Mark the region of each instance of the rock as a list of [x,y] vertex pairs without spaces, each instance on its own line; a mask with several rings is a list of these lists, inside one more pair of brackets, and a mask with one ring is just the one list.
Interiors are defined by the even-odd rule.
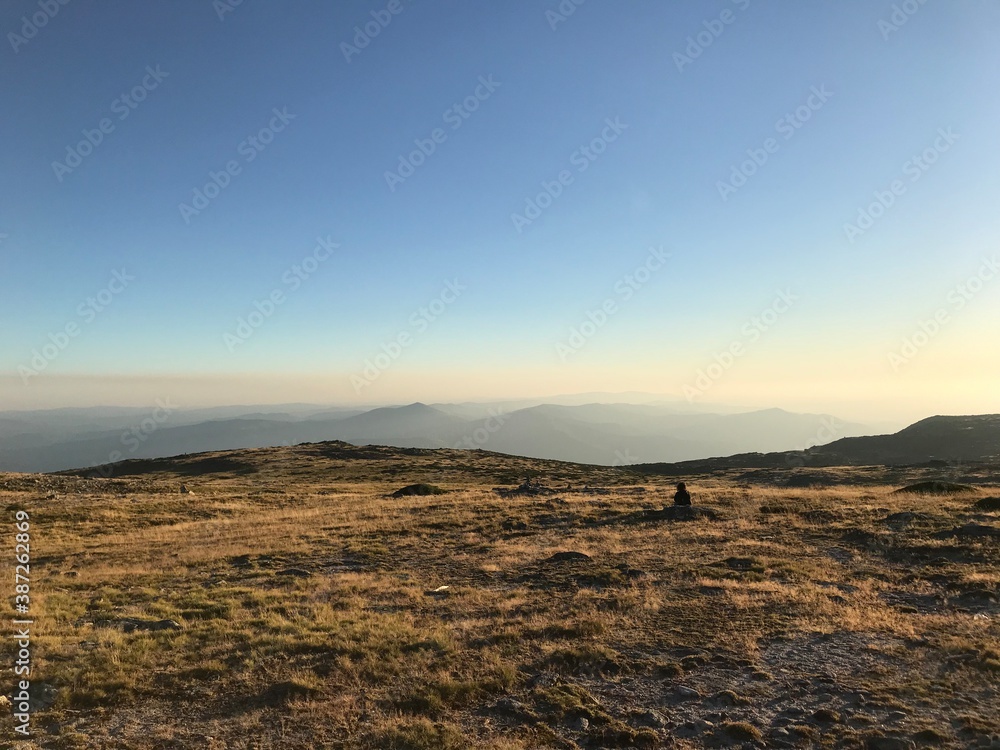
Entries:
[[118,620],[110,620],[105,624],[112,625],[120,624],[124,633],[141,632],[155,632],[169,630],[181,630],[183,626],[171,619],[166,619],[155,621],[146,621],[133,618],[125,618]]
[[883,522],[896,529],[901,529],[906,527],[917,521],[925,521],[930,518],[925,514],[905,511],[892,514],[886,517]]
[[276,575],[302,578],[311,577],[312,573],[309,571],[304,569],[291,567],[278,571]]
[[558,552],[542,561],[545,563],[557,563],[583,561],[590,561],[592,558],[588,555],[584,553],[574,551]]
[[914,742],[904,738],[881,735],[869,735],[865,740],[865,746],[866,750],[915,750],[916,746]]
[[406,486],[391,493],[391,497],[396,498],[411,496],[425,496],[445,494],[446,491],[436,486],[424,483],[419,483]]
[[528,524],[522,520],[506,519],[501,524],[501,529],[505,531],[519,531],[528,529]]
[[703,719],[694,719],[675,728],[673,732],[678,738],[692,738],[697,737],[713,729],[715,725],[710,722]]
[[654,710],[649,710],[642,712],[638,712],[632,715],[635,723],[641,726],[655,728],[661,728],[665,727],[667,723],[664,717]]
[[570,723],[570,728],[579,731],[587,731],[590,724],[588,719],[582,716],[578,717]]
[[262,692],[258,698],[259,703],[266,706],[273,707],[283,706],[291,701],[308,698],[313,696],[318,692],[313,689],[295,681],[283,681],[272,685]]
[[1000,528],[993,526],[973,523],[969,523],[946,531],[939,532],[933,536],[942,539],[956,537],[964,539],[1000,538]]
[[922,745],[929,744],[942,744],[947,742],[948,738],[946,735],[934,729],[930,728],[916,732],[911,736]]
[[987,497],[981,499],[975,503],[974,508],[983,511],[1000,511],[1000,497]]
[[697,700],[702,698],[702,694],[698,690],[682,685],[675,686],[675,694],[679,700]]
[[59,693],[58,689],[54,686],[48,683],[42,682],[32,684],[30,691],[30,702],[31,712],[43,710],[49,707],[57,700]]
[[708,698],[708,702],[715,706],[732,707],[742,705],[748,705],[750,701],[740,696],[731,690],[726,690],[717,693]]
[[810,720],[814,723],[823,724],[840,723],[841,719],[840,715],[835,711],[825,708],[821,708],[813,713],[810,717]]

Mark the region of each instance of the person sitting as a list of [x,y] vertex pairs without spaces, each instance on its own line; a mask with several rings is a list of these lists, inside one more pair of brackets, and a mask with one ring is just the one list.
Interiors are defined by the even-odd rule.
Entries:
[[677,484],[677,491],[674,496],[674,504],[680,506],[691,506],[691,497],[686,488],[686,484],[682,482]]

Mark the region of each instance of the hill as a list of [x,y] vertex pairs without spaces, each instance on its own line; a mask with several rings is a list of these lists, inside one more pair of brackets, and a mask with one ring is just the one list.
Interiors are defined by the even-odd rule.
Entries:
[[354,443],[423,448],[481,448],[514,455],[607,465],[655,460],[676,461],[755,450],[778,450],[802,447],[845,435],[861,435],[867,431],[864,426],[842,422],[826,415],[795,414],[778,409],[734,413],[691,410],[674,404],[583,403],[565,404],[415,404],[359,410],[284,405],[273,407],[238,407],[185,411],[168,406],[152,409],[69,410],[0,413],[0,471],[52,471],[98,465],[125,459],[166,457],[182,453],[267,447],[336,440]]
[[[329,442],[121,462],[108,479],[93,470],[52,475],[0,474],[0,504],[30,518],[31,564],[32,734],[18,749],[157,750],[172,748],[400,750],[529,750],[547,748],[855,747],[986,747],[1000,731],[1000,514],[995,483],[952,495],[913,495],[850,466],[826,470],[831,484],[822,488],[757,486],[724,474],[690,480],[694,510],[669,509],[673,479],[614,468],[521,458],[483,451],[381,447]],[[417,483],[435,484],[444,494],[393,496],[393,491]],[[10,709],[0,712],[0,734],[14,737]],[[927,470],[893,469],[909,483]],[[15,641],[7,638],[0,649],[13,664]]]
[[642,473],[674,475],[695,474],[736,469],[786,469],[798,467],[875,466],[900,466],[926,464],[931,468],[964,463],[1000,466],[1000,415],[977,415],[973,416],[935,416],[920,421],[892,435],[844,438],[805,450],[764,453],[756,452],[692,461],[635,465],[631,468]]

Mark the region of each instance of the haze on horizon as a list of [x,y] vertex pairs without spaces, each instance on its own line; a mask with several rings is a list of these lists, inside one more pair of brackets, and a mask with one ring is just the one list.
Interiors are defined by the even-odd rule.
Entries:
[[5,101],[4,179],[0,196],[0,410],[102,405],[145,405],[167,397],[183,408],[229,404],[371,404],[528,398],[583,392],[645,392],[702,403],[832,413],[847,420],[911,422],[929,415],[1000,412],[995,377],[1000,370],[1000,213],[996,212],[1000,73],[994,63],[1000,8],[990,3],[849,2],[775,6],[752,0],[686,3],[545,2],[537,5],[347,1],[320,7],[220,2],[65,4],[51,15],[36,2],[16,0],[0,10]]

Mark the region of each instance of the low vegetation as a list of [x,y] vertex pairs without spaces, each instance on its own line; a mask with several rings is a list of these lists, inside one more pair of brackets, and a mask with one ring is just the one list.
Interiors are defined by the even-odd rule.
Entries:
[[[969,493],[937,495],[892,492],[897,486],[862,484],[791,487],[708,476],[688,482],[700,513],[663,514],[673,487],[619,471],[461,451],[404,451],[333,457],[330,447],[306,446],[160,462],[143,473],[114,479],[0,474],[0,504],[32,514],[34,687],[51,695],[33,718],[34,738],[17,747],[58,749],[251,748],[430,749],[789,747],[974,747],[1000,734],[1000,537],[1000,510],[981,501],[997,491],[985,484]],[[543,494],[497,493],[493,487],[518,485],[526,476],[557,491]],[[390,497],[402,485],[432,482],[447,493]],[[10,715],[2,716],[0,734],[13,737]],[[3,644],[5,663],[12,663],[10,642]]]

